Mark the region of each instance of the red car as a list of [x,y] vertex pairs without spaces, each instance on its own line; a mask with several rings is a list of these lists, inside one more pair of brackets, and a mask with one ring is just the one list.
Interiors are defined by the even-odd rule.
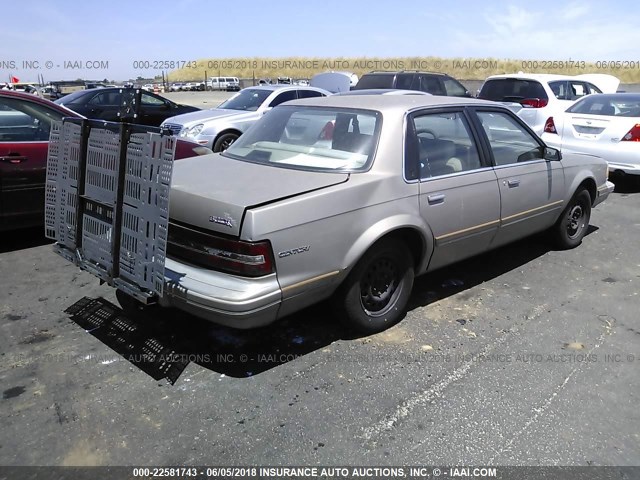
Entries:
[[[76,113],[64,107],[31,94],[8,91],[0,91],[0,231],[12,230],[18,228],[44,225],[44,188],[46,177],[46,165],[49,135],[52,122],[59,121],[64,117],[82,117]],[[177,144],[175,158],[180,159],[212,152],[208,148],[204,148],[198,144],[179,139]]]

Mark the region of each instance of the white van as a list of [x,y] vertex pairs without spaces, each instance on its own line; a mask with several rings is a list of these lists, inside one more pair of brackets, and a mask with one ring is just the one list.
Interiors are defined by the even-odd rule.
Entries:
[[239,81],[237,77],[210,77],[207,83],[207,90],[217,90],[236,91],[240,90]]

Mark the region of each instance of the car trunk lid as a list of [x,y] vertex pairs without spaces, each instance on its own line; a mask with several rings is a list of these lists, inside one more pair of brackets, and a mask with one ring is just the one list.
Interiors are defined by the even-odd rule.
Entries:
[[609,140],[614,143],[620,141],[623,136],[632,128],[635,123],[635,119],[625,118],[610,116],[579,114],[572,115],[567,113],[564,123],[564,134],[580,140],[592,140],[594,141]]
[[305,193],[345,182],[350,177],[347,173],[315,172],[264,165],[237,160],[217,154],[213,154],[182,160],[175,164],[170,199],[170,215],[171,219],[200,228],[233,236],[239,236],[245,211],[250,208],[271,203]]

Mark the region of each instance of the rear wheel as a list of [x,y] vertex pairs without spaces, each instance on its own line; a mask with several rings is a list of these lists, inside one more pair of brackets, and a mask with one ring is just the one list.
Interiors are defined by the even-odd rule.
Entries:
[[342,319],[347,325],[365,333],[375,333],[386,329],[400,321],[403,317],[413,284],[414,277],[413,260],[405,244],[397,239],[384,239],[373,246],[357,264],[336,293],[335,305]]
[[213,152],[220,152],[225,150],[235,142],[239,136],[234,133],[225,133],[216,139],[213,148]]
[[570,249],[579,245],[586,233],[589,225],[591,209],[591,197],[586,189],[580,189],[574,195],[556,223],[552,229],[553,236],[558,247],[564,249]]

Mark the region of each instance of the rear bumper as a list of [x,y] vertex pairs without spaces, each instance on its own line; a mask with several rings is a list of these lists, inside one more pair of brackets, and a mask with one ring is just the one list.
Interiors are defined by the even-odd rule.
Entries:
[[275,274],[257,278],[247,278],[235,276],[190,265],[167,258],[165,265],[165,281],[163,297],[158,302],[163,306],[172,306],[209,321],[234,328],[247,329],[268,325],[277,319],[282,297],[281,290]]
[[622,171],[626,174],[635,175],[640,175],[640,163],[637,164],[612,162],[608,161],[609,169],[610,174],[618,171]]
[[612,182],[606,181],[604,185],[600,186],[597,191],[597,195],[594,201],[593,205],[594,207],[599,204],[603,202],[614,190],[615,186]]

